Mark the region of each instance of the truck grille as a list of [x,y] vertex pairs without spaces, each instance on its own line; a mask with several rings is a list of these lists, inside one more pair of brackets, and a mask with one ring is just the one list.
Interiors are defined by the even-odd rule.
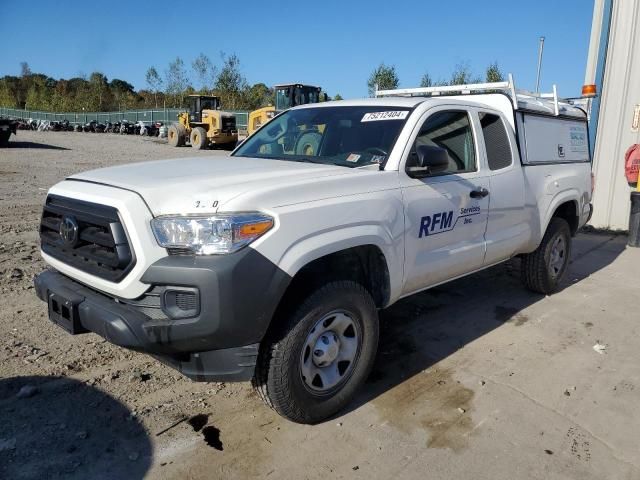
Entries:
[[41,248],[46,254],[75,268],[104,279],[114,282],[121,280],[135,265],[135,258],[129,244],[127,236],[116,209],[112,207],[51,195],[46,199],[40,226]]

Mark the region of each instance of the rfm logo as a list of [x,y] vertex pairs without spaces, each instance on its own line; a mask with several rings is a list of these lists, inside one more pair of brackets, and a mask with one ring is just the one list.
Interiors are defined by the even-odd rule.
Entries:
[[[438,213],[428,216],[421,217],[421,223],[419,233],[419,238],[433,234],[441,233],[452,229],[453,211]],[[433,232],[437,227],[437,232]]]

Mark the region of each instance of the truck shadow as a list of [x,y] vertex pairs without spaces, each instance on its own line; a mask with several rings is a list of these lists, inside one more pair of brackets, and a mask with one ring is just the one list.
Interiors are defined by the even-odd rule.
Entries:
[[[428,389],[453,380],[443,378],[437,363],[453,354],[466,345],[494,330],[508,324],[519,328],[530,320],[522,311],[527,307],[543,299],[544,295],[532,293],[524,288],[520,280],[520,259],[514,259],[497,266],[412,296],[400,301],[381,313],[380,341],[375,365],[364,387],[347,410],[354,410],[367,403],[374,401],[383,394],[420,373],[434,373],[433,378],[418,387]],[[577,283],[612,263],[625,248],[625,237],[594,234],[586,235],[582,234],[575,238],[571,264],[560,290]],[[415,399],[418,394],[412,391],[407,393],[399,392],[395,401]],[[391,410],[403,410],[400,404],[385,405]],[[421,405],[413,405],[407,408],[417,409]]]
[[131,415],[127,407],[109,395],[80,381],[63,377],[25,376],[0,379],[0,478],[15,479],[54,478],[77,479],[142,479],[150,467],[152,460],[152,444],[142,424]]
[[18,141],[10,140],[6,148],[15,149],[19,148],[24,149],[38,149],[61,150],[71,150],[67,148],[49,144],[39,143],[28,141]]

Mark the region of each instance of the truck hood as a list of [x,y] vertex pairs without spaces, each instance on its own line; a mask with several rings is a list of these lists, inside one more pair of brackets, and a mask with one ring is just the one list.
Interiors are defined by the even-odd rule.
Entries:
[[[212,213],[224,209],[224,205],[233,199],[246,193],[253,193],[263,189],[272,190],[285,185],[289,187],[293,184],[319,180],[323,178],[356,174],[353,168],[255,158],[235,157],[197,157],[136,163],[89,171],[73,175],[68,179],[92,182],[124,189],[135,192],[144,199],[154,216],[171,214],[204,213]],[[262,205],[269,208],[275,205]]]

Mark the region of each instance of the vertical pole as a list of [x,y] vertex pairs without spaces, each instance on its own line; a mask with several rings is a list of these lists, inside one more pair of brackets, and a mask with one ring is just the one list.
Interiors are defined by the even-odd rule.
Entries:
[[540,93],[540,81],[542,61],[545,37],[541,36],[539,40],[539,50],[537,70],[536,83],[536,93]]

